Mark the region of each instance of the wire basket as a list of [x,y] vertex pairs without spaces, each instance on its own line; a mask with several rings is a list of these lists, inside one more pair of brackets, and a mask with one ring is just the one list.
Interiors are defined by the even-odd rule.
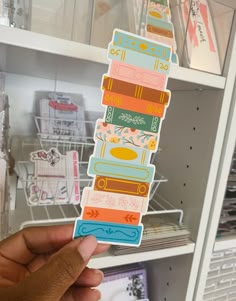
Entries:
[[38,134],[41,141],[48,141],[46,140],[61,142],[70,144],[71,143],[75,144],[86,143],[93,143],[93,134],[95,126],[95,121],[74,120],[68,119],[53,118],[49,118],[34,116],[34,119]]

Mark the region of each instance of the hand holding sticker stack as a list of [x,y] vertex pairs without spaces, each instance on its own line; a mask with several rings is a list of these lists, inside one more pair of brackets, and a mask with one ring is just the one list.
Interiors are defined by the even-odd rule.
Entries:
[[136,246],[140,246],[143,230],[143,226],[141,222],[142,216],[146,214],[149,202],[149,195],[155,172],[155,166],[150,164],[151,154],[157,151],[160,131],[162,122],[165,117],[166,110],[169,104],[171,93],[166,88],[171,61],[172,53],[171,47],[116,29],[113,34],[113,39],[109,46],[108,55],[110,60],[109,73],[104,75],[102,82],[102,104],[106,106],[106,112],[103,120],[97,120],[94,137],[95,143],[94,155],[89,158],[88,174],[94,178],[93,188],[84,188],[81,202],[82,212],[80,218],[75,221],[74,238],[81,236],[94,235],[98,241],[114,244]]

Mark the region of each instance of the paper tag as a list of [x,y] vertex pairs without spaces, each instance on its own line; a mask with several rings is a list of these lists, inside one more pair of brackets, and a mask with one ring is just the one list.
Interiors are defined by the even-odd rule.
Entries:
[[28,200],[30,205],[58,204],[69,203],[78,204],[80,200],[79,170],[78,152],[74,151],[70,151],[65,154],[67,155],[61,155],[57,149],[53,148],[49,150],[40,150],[30,153],[31,160],[34,164],[34,173],[30,185],[30,195]]

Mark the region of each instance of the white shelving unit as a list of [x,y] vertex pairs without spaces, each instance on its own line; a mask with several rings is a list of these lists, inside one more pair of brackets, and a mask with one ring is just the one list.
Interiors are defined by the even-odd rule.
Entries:
[[[192,301],[194,297],[199,301],[200,283],[204,292],[203,263],[210,263],[210,251],[204,253],[201,261],[202,252],[208,247],[213,251],[214,239],[214,233],[211,221],[216,205],[220,208],[224,187],[224,176],[227,172],[228,156],[231,151],[230,139],[235,135],[233,126],[236,119],[234,111],[235,100],[232,100],[236,70],[236,51],[235,26],[232,35],[223,76],[219,76],[176,66],[172,68],[168,87],[172,92],[172,100],[161,133],[160,146],[162,150],[158,155],[155,163],[161,173],[167,178],[169,182],[161,184],[158,191],[165,199],[170,200],[174,207],[184,211],[184,222],[190,230],[192,243],[185,246],[121,256],[113,256],[109,253],[92,259],[91,266],[101,268],[143,261],[147,264],[149,279],[150,301]],[[33,123],[34,103],[35,91],[56,89],[60,91],[83,94],[86,102],[86,110],[102,113],[103,109],[100,104],[101,95],[100,86],[102,75],[107,72],[108,64],[106,57],[106,50],[99,48],[59,39],[35,33],[0,26],[0,71],[6,72],[6,92],[9,96],[11,108],[11,134],[17,136],[22,135],[37,135]],[[17,195],[19,202],[23,197],[22,190]]]
[[[216,239],[216,235],[217,231],[226,188],[230,167],[234,151],[236,139],[236,134],[235,130],[236,126],[236,91],[234,85],[232,96],[232,100],[227,121],[226,131],[224,137],[223,145],[217,177],[211,207],[207,230],[200,263],[198,277],[195,289],[194,301],[201,301],[205,298],[204,291],[206,294],[207,283],[211,269],[211,263],[215,255],[213,254],[220,254],[223,252],[231,252],[231,250],[235,249],[236,245],[235,237],[232,236]],[[235,300],[236,295],[230,297],[230,290],[236,291],[232,283],[224,292],[222,296],[218,294],[222,291],[216,289],[211,300],[218,300],[217,298],[224,300]],[[231,55],[233,61],[230,62],[229,68],[234,68],[232,64],[236,64],[236,53],[234,48]],[[236,25],[234,19],[233,32],[235,32]],[[232,83],[235,82],[235,75],[231,79]],[[229,295],[225,294],[229,291]]]

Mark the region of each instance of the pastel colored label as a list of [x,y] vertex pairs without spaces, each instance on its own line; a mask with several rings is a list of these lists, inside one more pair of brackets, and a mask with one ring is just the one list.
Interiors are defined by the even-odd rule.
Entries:
[[149,70],[118,61],[112,61],[109,66],[109,72],[110,76],[116,79],[126,81],[131,83],[136,84],[142,85],[150,88],[162,90],[165,90],[167,82],[167,76],[164,74],[159,73]]
[[176,50],[176,43],[174,38],[171,38],[158,35],[150,32],[146,32],[146,36],[149,38],[158,42],[162,42],[167,44],[168,45],[172,47],[173,52],[177,51]]
[[136,180],[142,182],[148,182],[148,183],[152,182],[154,177],[155,171],[155,167],[154,165],[144,166],[126,163],[121,162],[117,162],[109,160],[101,159],[94,157],[91,156],[90,159],[88,168],[88,172],[91,176],[92,175],[110,176],[111,177],[124,179],[131,180]]
[[96,141],[103,141],[110,142],[127,146],[134,146],[139,148],[143,148],[147,149],[152,152],[156,152],[158,147],[158,134],[153,133],[122,126],[111,124],[104,122],[101,119],[97,121],[95,128],[94,139]]
[[150,187],[149,183],[145,183],[136,181],[131,181],[122,179],[118,179],[109,177],[100,176],[96,176],[94,183],[94,190],[110,192],[117,193],[132,195],[139,196],[147,197],[149,193],[149,187]]
[[108,106],[106,111],[105,122],[110,123],[118,125],[132,128],[151,132],[158,133],[159,128],[160,124],[160,118],[158,117],[153,116],[125,110]]
[[145,100],[140,99],[138,102],[136,98],[108,91],[104,91],[102,100],[102,104],[135,112],[141,113],[158,117],[163,117],[166,107],[165,105],[159,103],[155,103]]
[[167,61],[157,58],[146,55],[127,49],[110,44],[108,50],[108,57],[109,59],[127,63],[136,66],[143,68],[160,73],[167,75],[169,74],[170,70],[170,63]]
[[123,146],[119,144],[99,141],[96,142],[94,153],[95,157],[108,159],[109,160],[129,162],[133,164],[148,165],[150,161],[150,158],[151,152],[146,149],[136,148],[138,147],[127,146]]
[[115,210],[107,208],[88,207],[84,207],[83,211],[82,212],[82,219],[85,220],[92,220],[96,221],[109,222],[123,224],[138,225],[140,221],[141,215],[140,213],[129,211],[119,210]]
[[171,15],[170,8],[167,6],[157,3],[150,1],[148,7],[148,14],[153,17],[159,19],[163,21],[170,21],[171,19]]
[[149,15],[148,17],[147,15],[147,24],[152,25],[159,28],[171,31],[173,32],[174,31],[173,26],[174,25],[170,22],[163,21],[158,19],[154,17]]
[[94,221],[80,220],[76,220],[75,225],[74,233],[73,237],[76,238],[83,236],[93,235],[97,238],[98,242],[104,242],[114,244],[130,245],[139,246],[141,242],[143,227],[142,225],[140,226],[125,225],[113,223],[100,222]]
[[113,44],[124,48],[133,50],[140,53],[160,58],[164,60],[168,60],[169,61],[171,57],[171,51],[170,47],[165,46],[165,45],[154,43],[151,41],[136,35],[132,35],[120,30],[116,30],[114,31],[113,40]]
[[[135,212],[139,212],[143,214],[147,212],[149,201],[148,197],[144,197],[138,196],[128,195],[120,193],[105,192],[101,191],[96,191],[87,187],[83,189],[81,205],[85,207],[86,206],[102,208],[108,208],[116,210],[122,210]],[[146,190],[146,187],[142,189],[142,185],[140,188],[135,189]]]

